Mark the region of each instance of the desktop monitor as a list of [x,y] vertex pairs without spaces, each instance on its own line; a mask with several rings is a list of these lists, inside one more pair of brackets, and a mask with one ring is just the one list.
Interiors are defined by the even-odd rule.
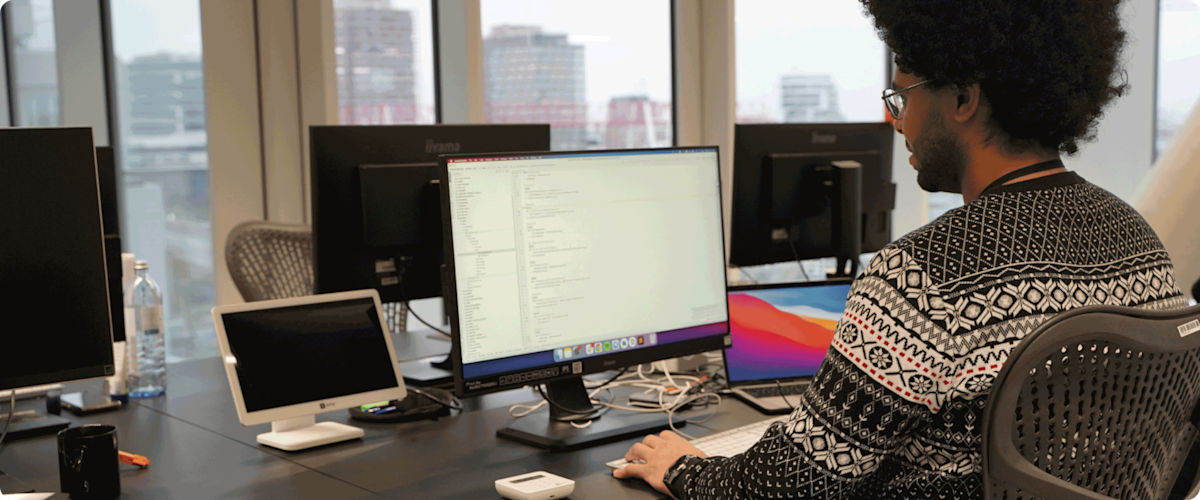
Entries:
[[377,291],[365,290],[214,307],[212,314],[221,353],[240,422],[247,426],[272,422],[272,431],[258,435],[258,443],[291,451],[362,437],[363,430],[335,422],[316,423],[314,415],[381,401],[405,399],[406,393]]
[[107,280],[99,182],[91,128],[0,128],[0,215],[0,281],[8,291],[0,307],[7,324],[0,337],[5,355],[0,363],[0,390],[108,376],[114,373],[109,287]]
[[550,125],[385,125],[362,126],[348,125],[314,126],[310,128],[315,294],[370,288],[377,289],[383,302],[391,303],[440,296],[442,255],[440,195],[436,185],[438,155],[446,153],[473,153],[519,151],[542,151],[550,149]]
[[[0,389],[13,389],[114,375],[112,319],[101,208],[102,183],[98,174],[91,128],[0,128],[0,234],[0,282],[10,291],[0,303],[0,312],[8,323],[0,339]],[[6,424],[9,439],[53,433],[69,426],[71,422],[58,416],[33,414]]]
[[735,126],[735,139],[730,263],[739,267],[834,256],[852,259],[856,264],[858,253],[876,252],[891,241],[891,211],[894,207],[895,186],[892,182],[892,151],[895,132],[888,123],[855,123],[851,124],[755,124]]
[[[567,450],[651,432],[668,427],[666,415],[606,413],[597,419],[580,376],[725,347],[729,343],[718,155],[716,147],[697,148],[547,153],[512,155],[459,155],[442,157],[440,175],[447,261],[446,306],[451,318],[453,368],[456,394],[466,396],[546,383],[551,418],[526,417],[497,432],[502,437],[553,450]],[[570,424],[584,420],[592,422],[583,430]]]
[[114,151],[112,147],[95,147],[96,167],[98,176],[106,266],[109,292],[110,314],[112,325],[113,342],[125,341],[125,319],[123,307],[123,286],[121,257],[122,249],[119,224],[118,189]]

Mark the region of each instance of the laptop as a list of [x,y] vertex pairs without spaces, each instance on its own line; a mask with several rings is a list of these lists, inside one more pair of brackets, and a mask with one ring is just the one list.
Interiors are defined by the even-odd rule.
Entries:
[[729,287],[728,298],[732,347],[723,350],[729,386],[733,394],[764,414],[783,414],[791,412],[824,359],[833,337],[838,320],[842,317],[850,288],[850,280],[741,286]]

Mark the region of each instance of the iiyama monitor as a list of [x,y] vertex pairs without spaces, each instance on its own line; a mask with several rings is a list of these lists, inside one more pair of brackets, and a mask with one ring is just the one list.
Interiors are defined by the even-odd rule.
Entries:
[[450,153],[475,153],[549,150],[550,144],[550,125],[344,125],[314,126],[310,128],[315,293],[322,293],[375,288],[385,304],[441,296],[442,237],[439,192],[436,185],[438,155]]
[[895,131],[888,123],[829,124],[752,124],[735,126],[735,138],[730,263],[737,266],[753,266],[787,261],[819,258],[877,251],[891,241],[891,211],[894,207],[895,186],[892,182],[892,148]]
[[[446,301],[454,340],[451,353],[457,394],[467,396],[545,383],[551,403],[550,418],[526,417],[497,432],[502,437],[553,450],[567,450],[667,428],[666,415],[608,412],[596,418],[580,376],[728,346],[729,319],[727,307],[718,154],[716,147],[640,150],[541,153],[513,155],[462,155],[442,157],[441,171],[448,277]],[[570,425],[580,420],[592,420],[585,430]]]

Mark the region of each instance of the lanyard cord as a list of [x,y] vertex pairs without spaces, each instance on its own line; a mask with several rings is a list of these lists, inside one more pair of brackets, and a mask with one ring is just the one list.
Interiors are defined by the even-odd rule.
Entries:
[[1035,173],[1065,167],[1061,160],[1055,160],[1048,161],[1036,164],[1018,169],[1002,176],[991,183],[980,193],[980,196],[987,194],[1014,179]]

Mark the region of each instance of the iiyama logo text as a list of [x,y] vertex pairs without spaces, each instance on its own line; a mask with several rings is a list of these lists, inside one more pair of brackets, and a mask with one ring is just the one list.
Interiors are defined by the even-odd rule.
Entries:
[[835,144],[837,140],[836,134],[823,134],[814,131],[812,134],[811,139],[812,144]]
[[436,143],[431,139],[427,139],[425,146],[425,153],[457,153],[460,151],[461,147],[460,143],[454,142]]

